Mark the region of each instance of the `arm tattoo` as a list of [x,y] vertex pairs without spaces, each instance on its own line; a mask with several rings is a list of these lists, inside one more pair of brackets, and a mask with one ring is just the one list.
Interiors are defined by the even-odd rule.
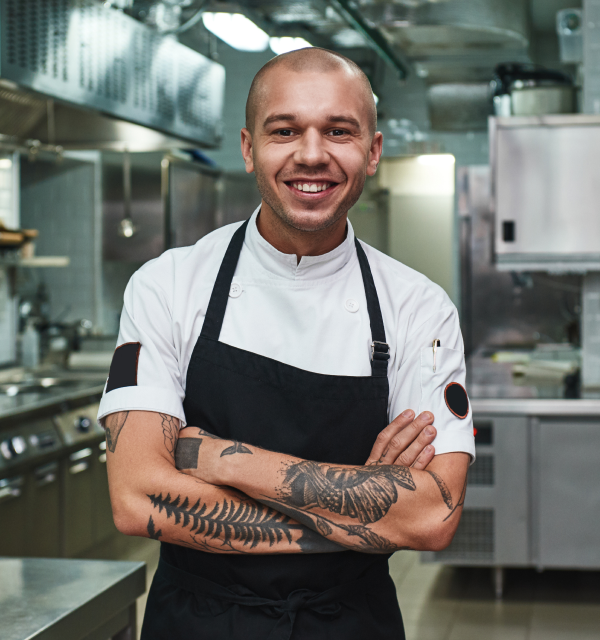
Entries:
[[464,505],[466,493],[467,483],[468,477],[466,477],[459,499],[457,503],[453,508],[448,516],[444,520],[444,522],[448,520],[455,512],[458,509]]
[[399,549],[389,540],[370,530],[367,526],[359,525],[349,525],[336,523],[323,516],[319,516],[296,508],[280,501],[264,497],[259,501],[291,517],[326,538],[337,532],[345,532],[349,539],[342,545],[346,548],[365,553],[385,554],[394,552]]
[[233,445],[223,450],[220,456],[221,457],[228,455],[233,455],[237,453],[242,454],[248,454],[253,455],[252,451],[247,447],[238,441],[234,441]]
[[177,443],[179,428],[179,420],[169,415],[160,413],[160,416],[162,420],[162,427],[165,446],[169,454],[174,458]]
[[447,486],[442,478],[434,472],[426,469],[425,471],[433,478],[437,485],[444,501],[449,510],[453,511],[453,504],[451,494]]
[[162,534],[162,530],[155,531],[155,525],[152,516],[150,516],[149,521],[147,527],[147,531],[150,539],[159,540],[159,538]]
[[187,469],[197,469],[198,463],[198,456],[199,448],[202,442],[202,438],[180,438],[177,443],[175,453],[175,465],[178,470]]
[[117,445],[117,441],[121,431],[128,417],[129,411],[121,412],[110,414],[105,421],[105,433],[107,445],[110,452],[114,453]]
[[302,508],[318,507],[348,517],[357,519],[364,525],[376,522],[385,516],[398,498],[397,486],[415,492],[416,486],[408,467],[392,465],[348,468],[331,466],[310,461],[303,461],[292,465],[286,470],[282,495],[282,501],[295,507]]
[[225,499],[221,502],[217,502],[211,507],[199,499],[192,505],[187,497],[178,496],[172,499],[169,493],[164,498],[162,494],[147,495],[153,506],[160,514],[164,510],[168,519],[173,518],[175,525],[179,525],[191,532],[194,542],[198,544],[204,543],[208,544],[212,541],[220,541],[222,546],[229,546],[233,551],[232,542],[241,542],[243,546],[253,550],[259,543],[268,543],[270,547],[281,542],[293,543],[292,531],[302,529],[301,525],[291,523],[291,519],[282,513],[247,499],[237,503],[233,500]]

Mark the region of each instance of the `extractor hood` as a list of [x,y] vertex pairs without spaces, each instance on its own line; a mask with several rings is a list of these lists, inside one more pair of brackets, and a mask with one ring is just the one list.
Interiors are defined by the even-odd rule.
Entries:
[[173,36],[163,35],[117,10],[95,0],[3,0],[0,5],[0,133],[71,147],[108,146],[135,149],[161,148],[185,140],[195,146],[215,147],[220,143],[225,71],[223,66],[179,43]]

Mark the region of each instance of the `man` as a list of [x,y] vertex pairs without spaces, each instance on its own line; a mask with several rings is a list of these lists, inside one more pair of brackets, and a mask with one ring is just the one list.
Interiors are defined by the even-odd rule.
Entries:
[[374,175],[383,149],[371,88],[361,69],[341,55],[318,49],[306,49],[275,57],[256,75],[248,99],[242,149],[247,171],[256,173],[262,204],[247,222],[219,229],[190,247],[169,251],[136,272],[127,288],[119,339],[98,417],[106,424],[110,489],[115,523],[122,533],[161,539],[161,560],[149,594],[142,638],[348,640],[404,638],[402,622],[387,562],[390,553],[403,548],[437,550],[447,546],[455,533],[464,500],[467,467],[474,450],[470,410],[464,387],[464,360],[456,310],[442,290],[420,275],[356,240],[346,214],[361,194],[366,175]]

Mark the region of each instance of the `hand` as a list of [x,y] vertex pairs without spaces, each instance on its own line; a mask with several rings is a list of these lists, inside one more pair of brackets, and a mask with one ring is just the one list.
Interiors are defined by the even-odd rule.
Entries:
[[436,435],[436,429],[432,425],[435,417],[429,412],[424,412],[414,419],[414,411],[408,410],[401,414],[383,430],[378,435],[372,450],[365,465],[382,464],[393,464],[411,467],[422,470],[426,468],[435,455],[435,450],[431,443]]

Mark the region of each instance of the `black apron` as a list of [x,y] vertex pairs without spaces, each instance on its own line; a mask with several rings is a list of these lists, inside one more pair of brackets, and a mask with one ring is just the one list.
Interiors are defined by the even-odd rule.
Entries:
[[[209,553],[162,542],[160,563],[149,593],[141,640],[405,640],[394,584],[389,575],[388,556],[349,551],[319,554],[230,555]],[[188,426],[197,426],[219,436],[310,460],[339,464],[364,465],[378,433],[388,424],[387,408],[389,391],[387,372],[388,349],[378,298],[366,254],[357,240],[356,247],[364,284],[373,342],[371,349],[371,376],[357,377],[316,374],[219,342],[229,292],[249,221],[234,233],[218,273],[200,335],[194,349],[188,369],[184,409]]]

